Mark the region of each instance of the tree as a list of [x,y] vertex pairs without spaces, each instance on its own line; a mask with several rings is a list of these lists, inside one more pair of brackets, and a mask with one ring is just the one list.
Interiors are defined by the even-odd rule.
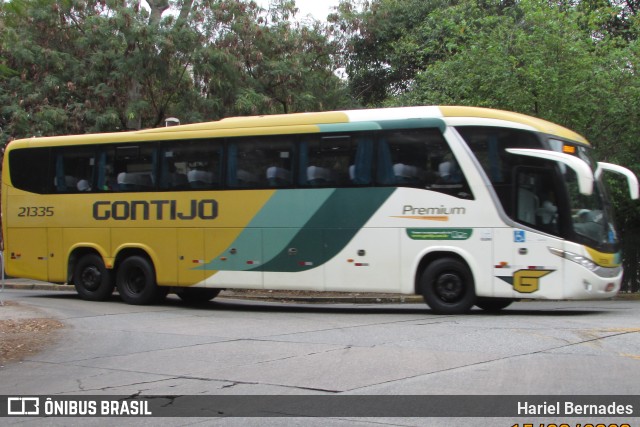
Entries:
[[338,14],[331,17],[331,22],[347,34],[343,43],[347,58],[347,70],[352,95],[366,105],[381,105],[388,99],[406,92],[412,84],[416,74],[430,65],[447,59],[456,54],[475,33],[480,30],[485,16],[500,15],[511,1],[441,0],[374,0],[371,4],[345,1],[341,3]]
[[3,141],[15,137],[122,130],[160,125],[166,116],[178,116],[186,123],[238,114],[303,111],[309,109],[323,109],[343,105],[347,99],[343,83],[333,74],[335,47],[328,38],[327,29],[319,24],[303,26],[286,19],[295,13],[294,1],[279,0],[267,13],[250,0],[186,0],[174,3],[163,0],[150,0],[146,3],[133,0],[15,0],[1,5],[0,22],[3,28],[0,44],[1,101],[0,120]]
[[[335,67],[336,45],[330,42],[323,26],[315,21],[312,26],[289,20],[296,12],[294,1],[275,2],[266,16],[252,3],[222,1],[220,9],[211,11],[204,21],[217,23],[215,30],[217,37],[204,53],[208,59],[200,62],[193,68],[202,93],[208,98],[218,98],[223,109],[237,114],[282,113],[337,108],[345,104],[347,99],[344,84],[333,73]],[[211,78],[222,69],[222,78]]]

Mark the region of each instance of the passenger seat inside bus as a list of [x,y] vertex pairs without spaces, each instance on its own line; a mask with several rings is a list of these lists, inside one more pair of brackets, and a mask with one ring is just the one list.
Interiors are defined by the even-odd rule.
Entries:
[[289,170],[275,166],[272,166],[266,169],[266,176],[268,183],[270,187],[280,187],[287,186],[291,184],[291,173]]
[[130,173],[124,172],[120,172],[117,177],[117,188],[121,191],[133,191],[148,190],[153,188],[153,180],[151,175],[147,173],[136,173],[134,172]]
[[333,172],[329,169],[312,165],[307,168],[307,180],[308,184],[320,186],[329,184],[333,182]]
[[189,188],[189,182],[186,174],[180,173],[169,173],[167,181],[168,187],[174,189],[184,189]]
[[237,183],[238,187],[250,187],[259,184],[259,180],[256,175],[248,171],[241,169],[237,170]]
[[89,192],[91,191],[91,187],[89,181],[85,179],[82,179],[77,182],[77,190],[81,192]]
[[190,187],[195,189],[206,188],[210,188],[213,183],[213,175],[211,172],[199,170],[192,170],[188,172],[187,177],[188,183]]
[[393,165],[393,171],[396,179],[396,183],[403,184],[415,184],[419,183],[423,180],[424,172],[423,170],[415,166],[401,163],[397,163]]
[[58,192],[77,191],[78,180],[75,176],[66,175],[63,180],[58,181],[58,177],[54,177],[54,183],[55,187]]

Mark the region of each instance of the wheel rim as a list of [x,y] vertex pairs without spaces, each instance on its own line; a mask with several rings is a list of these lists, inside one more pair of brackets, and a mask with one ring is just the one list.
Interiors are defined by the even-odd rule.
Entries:
[[83,270],[81,275],[82,285],[85,289],[90,291],[94,291],[98,289],[101,283],[102,279],[102,275],[99,269],[95,266],[89,266]]
[[452,273],[444,273],[437,278],[434,289],[436,294],[442,301],[450,303],[460,300],[464,295],[465,286],[462,279],[459,275]]
[[137,294],[141,293],[144,289],[146,284],[146,277],[143,271],[139,268],[131,268],[128,273],[124,282],[125,287],[129,292],[133,294]]

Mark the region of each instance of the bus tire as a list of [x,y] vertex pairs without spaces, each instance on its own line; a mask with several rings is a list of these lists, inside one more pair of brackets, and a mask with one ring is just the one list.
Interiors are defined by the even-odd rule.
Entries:
[[505,308],[510,305],[513,301],[513,299],[507,298],[500,298],[482,297],[477,299],[475,305],[485,311],[494,313],[499,311]]
[[221,289],[213,288],[202,288],[184,287],[176,291],[176,293],[181,300],[187,303],[192,304],[204,303],[213,299],[220,293]]
[[462,314],[468,312],[476,301],[474,282],[471,272],[466,264],[458,259],[450,258],[440,258],[430,263],[424,271],[420,280],[420,290],[427,305],[437,314]]
[[131,256],[123,261],[117,270],[116,281],[116,285],[121,298],[124,302],[135,305],[145,305],[157,302],[161,299],[162,293],[157,285],[154,267],[147,258],[140,256]]
[[80,258],[75,267],[73,277],[73,281],[76,291],[83,300],[96,301],[103,301],[110,297],[113,292],[114,288],[111,278],[111,272],[106,267],[101,257],[96,254],[87,254]]

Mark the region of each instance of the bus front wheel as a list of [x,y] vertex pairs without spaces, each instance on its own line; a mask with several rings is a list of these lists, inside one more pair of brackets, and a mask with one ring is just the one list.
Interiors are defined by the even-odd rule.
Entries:
[[420,280],[420,290],[425,301],[434,312],[440,314],[460,314],[468,312],[476,301],[476,298],[473,277],[467,265],[463,262],[457,259],[451,258],[440,258],[430,263],[424,271]]
[[158,301],[162,298],[162,293],[156,283],[155,271],[150,261],[144,257],[138,256],[131,256],[123,261],[117,270],[116,281],[116,285],[121,298],[127,303],[137,305],[144,305],[153,303]]
[[74,268],[73,281],[76,291],[83,300],[100,301],[106,300],[113,292],[114,288],[111,278],[110,272],[106,267],[101,257],[95,254],[89,254],[81,257]]

